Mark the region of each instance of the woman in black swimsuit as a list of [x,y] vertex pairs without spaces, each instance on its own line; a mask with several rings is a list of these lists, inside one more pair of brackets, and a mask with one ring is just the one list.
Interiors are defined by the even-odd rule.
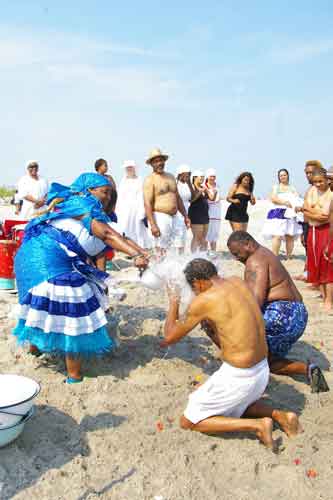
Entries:
[[194,252],[198,250],[202,251],[206,250],[207,246],[206,238],[209,224],[208,203],[208,199],[211,199],[211,195],[204,183],[205,178],[204,173],[200,171],[193,172],[192,183],[193,191],[188,213],[191,223],[191,228],[193,236],[191,244],[191,251]]
[[230,204],[226,213],[225,219],[229,221],[233,232],[238,230],[247,231],[249,217],[247,213],[247,209],[249,201],[253,205],[257,202],[253,194],[254,184],[254,178],[250,172],[242,172],[237,178],[235,182],[229,191],[227,198],[227,200]]

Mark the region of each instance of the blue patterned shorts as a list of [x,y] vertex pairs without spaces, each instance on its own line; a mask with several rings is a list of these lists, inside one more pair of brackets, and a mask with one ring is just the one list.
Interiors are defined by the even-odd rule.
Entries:
[[266,338],[270,354],[275,357],[285,357],[293,345],[302,335],[306,327],[308,318],[308,313],[303,302],[278,301],[264,304],[262,311],[265,322]]

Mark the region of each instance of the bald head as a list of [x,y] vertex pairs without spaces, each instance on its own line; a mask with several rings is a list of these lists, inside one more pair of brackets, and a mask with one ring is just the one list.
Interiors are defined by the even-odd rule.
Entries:
[[230,236],[227,242],[227,245],[231,253],[235,258],[241,262],[245,263],[250,256],[258,249],[259,245],[257,241],[248,233],[245,231],[234,231]]

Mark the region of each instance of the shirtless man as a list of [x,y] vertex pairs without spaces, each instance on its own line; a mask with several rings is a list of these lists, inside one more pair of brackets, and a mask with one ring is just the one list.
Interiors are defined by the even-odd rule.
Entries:
[[143,188],[144,192],[144,197],[145,211],[150,229],[152,235],[154,239],[154,247],[164,250],[168,248],[173,239],[176,220],[175,216],[178,211],[183,215],[186,226],[189,227],[190,223],[183,203],[178,191],[176,181],[173,175],[165,172],[165,166],[168,156],[164,154],[158,149],[152,150],[146,163],[152,167],[153,173],[145,179]]
[[242,280],[236,277],[224,279],[218,276],[216,266],[205,259],[198,258],[191,261],[184,270],[185,277],[196,296],[191,303],[184,319],[179,320],[179,300],[174,291],[169,290],[169,308],[164,330],[165,338],[161,345],[166,346],[177,342],[203,322],[209,325],[209,336],[221,351],[224,361],[221,367],[201,386],[190,395],[188,405],[180,421],[180,427],[206,433],[243,432],[252,432],[268,447],[273,447],[272,428],[274,419],[290,437],[298,433],[299,425],[296,414],[271,408],[258,401],[265,391],[269,378],[269,372],[264,324],[260,310],[250,290]]
[[252,291],[258,304],[262,310],[265,323],[266,337],[269,353],[268,359],[271,372],[280,375],[290,375],[301,374],[307,377],[311,386],[312,392],[324,392],[329,389],[319,367],[310,363],[306,364],[301,362],[287,359],[285,357],[294,344],[303,334],[307,324],[308,314],[299,292],[287,271],[278,258],[268,249],[260,245],[249,233],[242,231],[235,231],[229,238],[227,244],[230,251],[237,259],[245,265],[244,280]]

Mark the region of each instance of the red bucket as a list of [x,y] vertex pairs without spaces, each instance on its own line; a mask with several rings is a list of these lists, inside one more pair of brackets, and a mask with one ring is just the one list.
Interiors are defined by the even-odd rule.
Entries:
[[9,289],[14,288],[15,283],[14,264],[14,259],[18,246],[17,242],[12,240],[0,240],[0,289]]
[[22,244],[24,236],[24,230],[26,226],[26,224],[19,224],[21,225],[14,226],[12,229],[13,241],[14,239],[17,243],[18,248],[21,244]]
[[111,249],[110,249],[105,252],[106,258],[107,261],[111,261],[114,258],[115,254],[113,250]]

